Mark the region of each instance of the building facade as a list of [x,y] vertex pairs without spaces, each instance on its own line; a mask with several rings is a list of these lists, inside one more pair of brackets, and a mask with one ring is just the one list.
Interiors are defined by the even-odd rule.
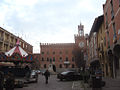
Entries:
[[98,55],[100,63],[100,65],[103,72],[104,70],[104,77],[105,77],[109,76],[110,72],[110,70],[109,63],[107,59],[108,59],[107,54],[106,40],[106,36],[104,35],[106,35],[105,30],[104,17],[102,14],[101,17],[100,15],[97,19],[97,21],[96,25],[98,30],[97,33],[97,37],[98,41],[97,39],[98,43],[97,41],[98,49],[97,48],[98,52]]
[[41,42],[40,46],[41,50],[41,61],[40,59],[41,63],[40,61],[41,67],[42,68],[48,68],[52,65],[55,65],[56,68],[72,68],[76,67],[75,65],[75,61],[72,53],[74,45],[73,43],[68,43],[54,44],[42,44]]
[[99,59],[98,52],[98,46],[97,41],[98,43],[97,31],[98,33],[97,24],[96,26],[98,19],[99,18],[95,18],[95,19],[90,32],[89,35],[89,66],[91,71],[93,71],[100,67]]
[[[52,44],[48,43],[50,44],[46,43],[40,43],[40,53],[41,51],[40,58],[40,64],[42,69],[47,68],[48,68],[52,65],[56,67],[57,69],[72,68],[76,68],[75,59],[74,55],[73,54],[74,47],[77,45],[78,46],[81,48],[82,48],[86,49],[87,45],[86,47],[87,43],[86,40],[87,40],[84,35],[84,26],[80,24],[79,26],[78,24],[78,33],[79,34],[75,35],[75,43],[60,43],[54,44],[50,43]],[[86,58],[88,56],[85,56],[85,60]],[[85,55],[87,55],[86,53]]]
[[33,54],[34,60],[33,58],[32,68],[35,69],[40,69],[40,53],[35,53]]
[[28,53],[32,54],[33,52],[33,46],[28,43],[22,39],[14,35],[1,27],[0,28],[0,52],[5,52],[9,50],[15,46],[18,38],[19,38],[20,44],[21,47]]
[[120,76],[120,0],[106,0],[106,2],[103,6],[104,14],[106,34],[106,40],[107,44],[106,42],[107,48],[107,54],[109,58],[108,59],[110,63],[110,75],[111,77],[115,77]]

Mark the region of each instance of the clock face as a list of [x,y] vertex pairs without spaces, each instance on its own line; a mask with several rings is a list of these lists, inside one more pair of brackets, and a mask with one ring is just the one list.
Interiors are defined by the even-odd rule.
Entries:
[[79,45],[79,47],[83,48],[84,46],[84,42],[80,42]]

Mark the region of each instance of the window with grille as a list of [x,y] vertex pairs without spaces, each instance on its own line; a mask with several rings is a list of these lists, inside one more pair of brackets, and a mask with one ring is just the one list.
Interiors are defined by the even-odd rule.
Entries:
[[44,58],[42,56],[42,61],[44,61]]
[[111,19],[113,20],[114,19],[114,15],[113,4],[113,0],[111,0],[110,4],[111,8]]
[[68,61],[68,57],[66,57],[66,61]]
[[62,61],[62,57],[59,58],[60,62]]
[[53,62],[55,62],[55,57],[53,57]]
[[47,61],[49,61],[49,58],[47,56]]

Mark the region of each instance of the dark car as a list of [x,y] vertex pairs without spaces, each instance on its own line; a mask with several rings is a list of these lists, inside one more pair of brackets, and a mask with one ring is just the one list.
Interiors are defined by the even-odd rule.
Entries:
[[82,75],[79,75],[81,74],[75,71],[67,71],[57,74],[57,78],[61,80],[62,82],[63,78],[65,80],[82,80]]

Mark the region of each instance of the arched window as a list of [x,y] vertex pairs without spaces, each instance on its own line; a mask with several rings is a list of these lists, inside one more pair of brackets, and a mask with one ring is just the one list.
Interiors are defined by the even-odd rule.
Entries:
[[59,68],[62,68],[62,64],[61,65],[60,63]]
[[62,61],[62,57],[60,57],[59,59],[60,63]]
[[44,68],[46,68],[46,64],[44,64]]

